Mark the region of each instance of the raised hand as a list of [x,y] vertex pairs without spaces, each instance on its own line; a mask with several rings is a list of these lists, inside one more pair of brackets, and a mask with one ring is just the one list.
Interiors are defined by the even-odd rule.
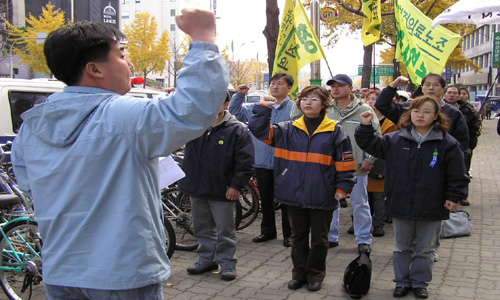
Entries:
[[213,13],[209,11],[197,9],[188,8],[184,8],[181,15],[176,16],[176,21],[177,25],[180,29],[191,37],[193,41],[201,41],[211,43],[215,43],[215,38],[216,34],[215,29],[215,17]]

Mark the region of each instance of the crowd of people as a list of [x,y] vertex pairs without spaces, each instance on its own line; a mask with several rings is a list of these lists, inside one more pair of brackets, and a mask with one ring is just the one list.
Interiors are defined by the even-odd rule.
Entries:
[[327,88],[313,85],[303,88],[294,102],[289,94],[294,83],[293,77],[283,73],[274,74],[270,80],[270,94],[263,97],[261,103],[244,103],[249,86],[239,86],[232,97],[228,93],[229,75],[224,60],[215,44],[215,19],[213,13],[195,9],[184,9],[176,24],[193,39],[175,89],[148,102],[124,95],[131,89],[130,75],[133,68],[120,42],[126,38],[121,32],[107,25],[89,22],[70,24],[51,33],[43,46],[48,65],[55,77],[67,84],[63,92],[52,94],[46,102],[22,114],[24,122],[14,142],[12,159],[19,186],[36,199],[36,212],[43,240],[44,282],[48,299],[101,299],[117,295],[123,299],[162,299],[163,282],[170,276],[170,263],[164,249],[165,235],[163,231],[158,181],[158,159],[186,144],[183,169],[187,176],[179,181],[179,189],[191,197],[194,234],[199,243],[198,258],[186,271],[194,275],[221,268],[221,279],[236,279],[236,238],[233,209],[243,187],[252,175],[256,177],[261,196],[262,214],[260,233],[252,242],[261,243],[278,238],[274,205],[279,202],[281,210],[283,245],[291,250],[292,275],[287,288],[295,290],[305,285],[312,292],[320,290],[325,277],[328,249],[340,245],[339,212],[348,197],[353,208],[352,225],[347,231],[355,235],[358,253],[370,254],[373,237],[383,237],[385,222],[392,222],[394,229],[394,297],[403,297],[412,289],[417,298],[427,298],[434,262],[438,260],[439,234],[441,224],[458,205],[469,206],[468,189],[470,162],[481,131],[481,117],[468,102],[468,90],[460,86],[448,86],[439,74],[429,74],[420,81],[421,90],[400,90],[404,86],[412,86],[407,78],[400,76],[382,90],[364,89],[354,92],[351,77],[339,73],[326,82]]

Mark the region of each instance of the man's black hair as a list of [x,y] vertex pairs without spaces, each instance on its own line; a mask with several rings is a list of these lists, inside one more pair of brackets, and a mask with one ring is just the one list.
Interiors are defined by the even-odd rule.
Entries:
[[291,87],[294,83],[294,79],[293,76],[290,75],[285,73],[277,73],[271,77],[270,82],[274,80],[279,80],[280,78],[284,78],[287,83],[287,85]]
[[88,62],[102,62],[107,60],[112,43],[119,42],[127,37],[116,28],[103,23],[91,22],[85,21],[61,27],[50,33],[45,42],[44,47],[44,52],[48,66],[51,71],[57,79],[69,85],[75,85],[80,81],[85,67]]

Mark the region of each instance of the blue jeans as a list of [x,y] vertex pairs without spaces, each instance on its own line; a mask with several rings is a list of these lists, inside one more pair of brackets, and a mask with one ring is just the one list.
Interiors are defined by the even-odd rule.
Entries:
[[[353,207],[354,232],[356,236],[356,244],[371,244],[372,240],[371,230],[372,224],[372,219],[368,202],[367,183],[367,175],[356,175],[357,181],[350,195],[352,207]],[[330,226],[330,230],[328,235],[328,239],[330,242],[334,242],[338,241],[339,235],[339,218],[340,206],[333,214],[333,218]]]
[[396,286],[400,286],[416,288],[426,288],[432,279],[432,275],[433,261],[431,256],[436,239],[439,234],[441,225],[441,221],[425,221],[401,219],[393,217],[393,222],[395,241],[393,255],[394,270]]
[[163,289],[162,282],[144,287],[126,290],[102,290],[85,288],[69,287],[44,284],[44,286],[48,300],[116,300],[126,300],[130,299],[145,300],[163,300]]
[[220,265],[222,269],[231,268],[235,267],[237,260],[235,256],[237,239],[236,234],[235,222],[233,213],[235,205],[235,201],[219,200],[210,200],[199,198],[191,197],[193,227],[194,235],[199,243],[198,252],[198,261],[203,264],[209,264],[216,261]]

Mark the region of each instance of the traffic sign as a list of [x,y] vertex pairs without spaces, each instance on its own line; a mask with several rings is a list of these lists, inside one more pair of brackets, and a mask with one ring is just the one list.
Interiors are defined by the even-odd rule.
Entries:
[[[394,66],[392,65],[376,65],[375,68],[375,75],[378,76],[393,76],[394,70]],[[363,72],[363,67],[362,65],[358,65],[358,75],[361,76]],[[372,68],[372,74],[373,72],[373,66]]]
[[333,22],[334,19],[338,17],[338,12],[335,8],[329,7],[322,7],[320,11],[320,20],[326,23],[330,23]]
[[496,68],[500,68],[500,32],[495,32],[493,43],[493,67]]

